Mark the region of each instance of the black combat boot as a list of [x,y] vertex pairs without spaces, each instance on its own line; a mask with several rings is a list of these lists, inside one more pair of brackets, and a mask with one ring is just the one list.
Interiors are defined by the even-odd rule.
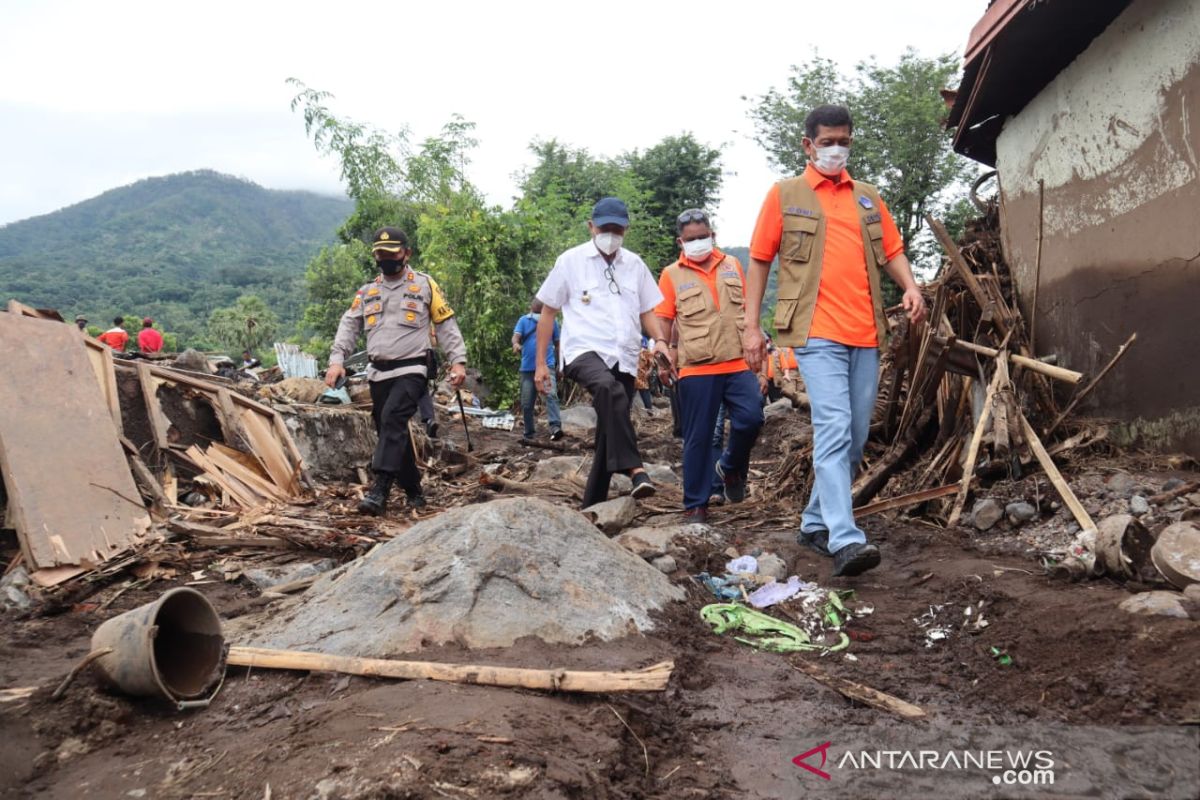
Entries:
[[358,505],[359,513],[377,516],[381,516],[385,513],[387,501],[394,479],[392,473],[382,472],[376,472],[374,484]]

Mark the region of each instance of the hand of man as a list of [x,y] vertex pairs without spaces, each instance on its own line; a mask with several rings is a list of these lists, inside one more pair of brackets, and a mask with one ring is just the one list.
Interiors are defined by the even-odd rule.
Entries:
[[908,318],[912,324],[918,324],[926,318],[927,314],[927,308],[922,294],[918,287],[914,286],[904,292],[902,300],[902,305],[907,314]]
[[760,394],[765,396],[768,392],[768,381],[765,375],[759,373],[757,376]]
[[676,378],[677,372],[676,350],[668,348],[666,356],[666,362],[669,366],[664,365],[661,359],[656,358],[657,372],[660,383],[664,386],[670,386]]
[[449,383],[452,388],[457,389],[462,386],[466,378],[466,374],[465,365],[461,363],[455,363],[450,368],[448,375]]
[[340,364],[332,364],[327,369],[325,375],[325,384],[331,388],[335,386],[336,382],[346,374],[344,366]]
[[765,356],[765,340],[760,329],[756,326],[747,326],[743,332],[742,337],[743,356],[752,372],[760,372]]
[[541,394],[546,395],[550,394],[551,385],[550,372],[548,367],[543,363],[539,363],[535,368],[535,374],[534,379],[536,388]]
[[512,345],[512,349],[514,353],[519,354],[522,352],[522,343],[514,341]]

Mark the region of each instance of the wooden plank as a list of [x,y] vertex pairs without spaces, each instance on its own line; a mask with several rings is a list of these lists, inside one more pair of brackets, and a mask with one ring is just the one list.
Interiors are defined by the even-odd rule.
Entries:
[[169,433],[171,423],[163,411],[157,397],[157,389],[162,383],[154,377],[151,367],[144,361],[138,360],[136,369],[149,421],[155,444],[160,453],[165,453],[170,446]]
[[1046,451],[1036,433],[1023,414],[1020,418],[1027,441],[1035,456],[1063,501],[1073,515],[1083,531],[1096,530],[1096,525],[1076,496],[1053,462],[1052,458]]
[[1007,366],[1007,360],[1002,358],[996,358],[995,363],[998,376],[997,395],[993,405],[993,446],[995,455],[999,458],[1006,458],[1010,450],[1009,422],[1008,413],[1008,398],[1011,393],[1011,383]]
[[216,400],[214,406],[226,443],[234,447],[242,446],[245,441],[245,435],[241,427],[239,416],[235,407],[231,392],[226,387],[218,387],[216,394]]
[[225,476],[233,477],[263,497],[280,501],[285,501],[289,499],[289,495],[278,487],[267,477],[259,473],[255,463],[255,469],[250,468],[229,452],[236,453],[240,456],[246,456],[214,442],[205,452],[206,457],[221,469]]
[[156,478],[141,458],[135,446],[125,437],[121,435],[120,440],[126,452],[126,456],[129,461],[135,479],[154,499],[159,511],[165,511],[166,505],[171,502]]
[[959,489],[959,482],[954,483],[882,500],[854,509],[854,515],[856,519],[918,504],[950,495],[956,493]]
[[267,418],[246,407],[240,411],[241,420],[254,456],[258,459],[275,484],[286,493],[294,496],[299,494],[298,478],[283,446],[277,438]]
[[60,566],[102,563],[145,538],[151,523],[147,509],[126,499],[139,497],[112,420],[85,349],[79,346],[78,329],[61,323],[14,314],[0,314],[0,351],[5,355],[0,375],[0,467],[8,497],[9,510],[30,571]]
[[251,509],[266,504],[266,499],[257,494],[240,482],[224,473],[218,466],[211,462],[208,458],[197,446],[193,445],[187,449],[187,456],[194,461],[209,479],[226,493],[236,503],[246,509]]
[[583,671],[560,669],[537,669],[354,657],[299,651],[234,646],[229,649],[227,665],[310,671],[330,671],[357,675],[406,679],[419,679],[556,691],[600,693],[630,691],[665,691],[675,664],[671,661],[663,662],[638,670],[616,672]]
[[84,344],[97,379],[115,424],[118,434],[123,433],[123,425],[115,372],[115,367],[111,348],[89,337],[83,336],[82,340]]

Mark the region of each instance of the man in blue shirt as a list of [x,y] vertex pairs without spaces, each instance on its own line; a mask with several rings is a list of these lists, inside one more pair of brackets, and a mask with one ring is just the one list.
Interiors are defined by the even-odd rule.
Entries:
[[[513,352],[521,354],[520,377],[520,400],[523,414],[524,438],[532,439],[535,433],[534,410],[537,394],[534,378],[536,367],[536,331],[539,317],[543,309],[543,303],[535,299],[532,303],[530,312],[520,318],[514,328],[512,340]],[[550,390],[546,397],[552,440],[559,440],[563,437],[556,383],[556,353],[560,337],[560,327],[557,318],[554,322],[552,341],[547,350],[546,362],[550,375]]]

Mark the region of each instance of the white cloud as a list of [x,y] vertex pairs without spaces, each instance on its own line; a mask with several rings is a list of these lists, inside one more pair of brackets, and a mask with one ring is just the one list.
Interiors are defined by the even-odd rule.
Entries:
[[216,0],[201,5],[119,0],[105,2],[7,2],[0,23],[0,161],[0,223],[44,213],[138,178],[188,169],[212,168],[245,176],[270,187],[337,191],[337,165],[318,157],[305,137],[301,119],[287,109],[293,90],[283,83],[290,75],[335,94],[334,111],[391,130],[408,124],[417,136],[432,134],[455,112],[479,124],[472,176],[494,202],[506,203],[515,191],[511,175],[530,162],[527,146],[533,137],[554,138],[604,154],[648,147],[667,135],[689,130],[711,145],[726,143],[724,200],[718,214],[723,242],[747,243],[760,200],[773,179],[764,153],[747,138],[751,129],[742,95],[757,95],[786,80],[789,65],[807,58],[814,45],[846,67],[869,53],[889,62],[911,44],[924,54],[960,51],[986,0],[933,0],[920,4],[865,0],[832,8],[770,2],[664,4],[618,0],[601,8],[577,3],[263,3]]

